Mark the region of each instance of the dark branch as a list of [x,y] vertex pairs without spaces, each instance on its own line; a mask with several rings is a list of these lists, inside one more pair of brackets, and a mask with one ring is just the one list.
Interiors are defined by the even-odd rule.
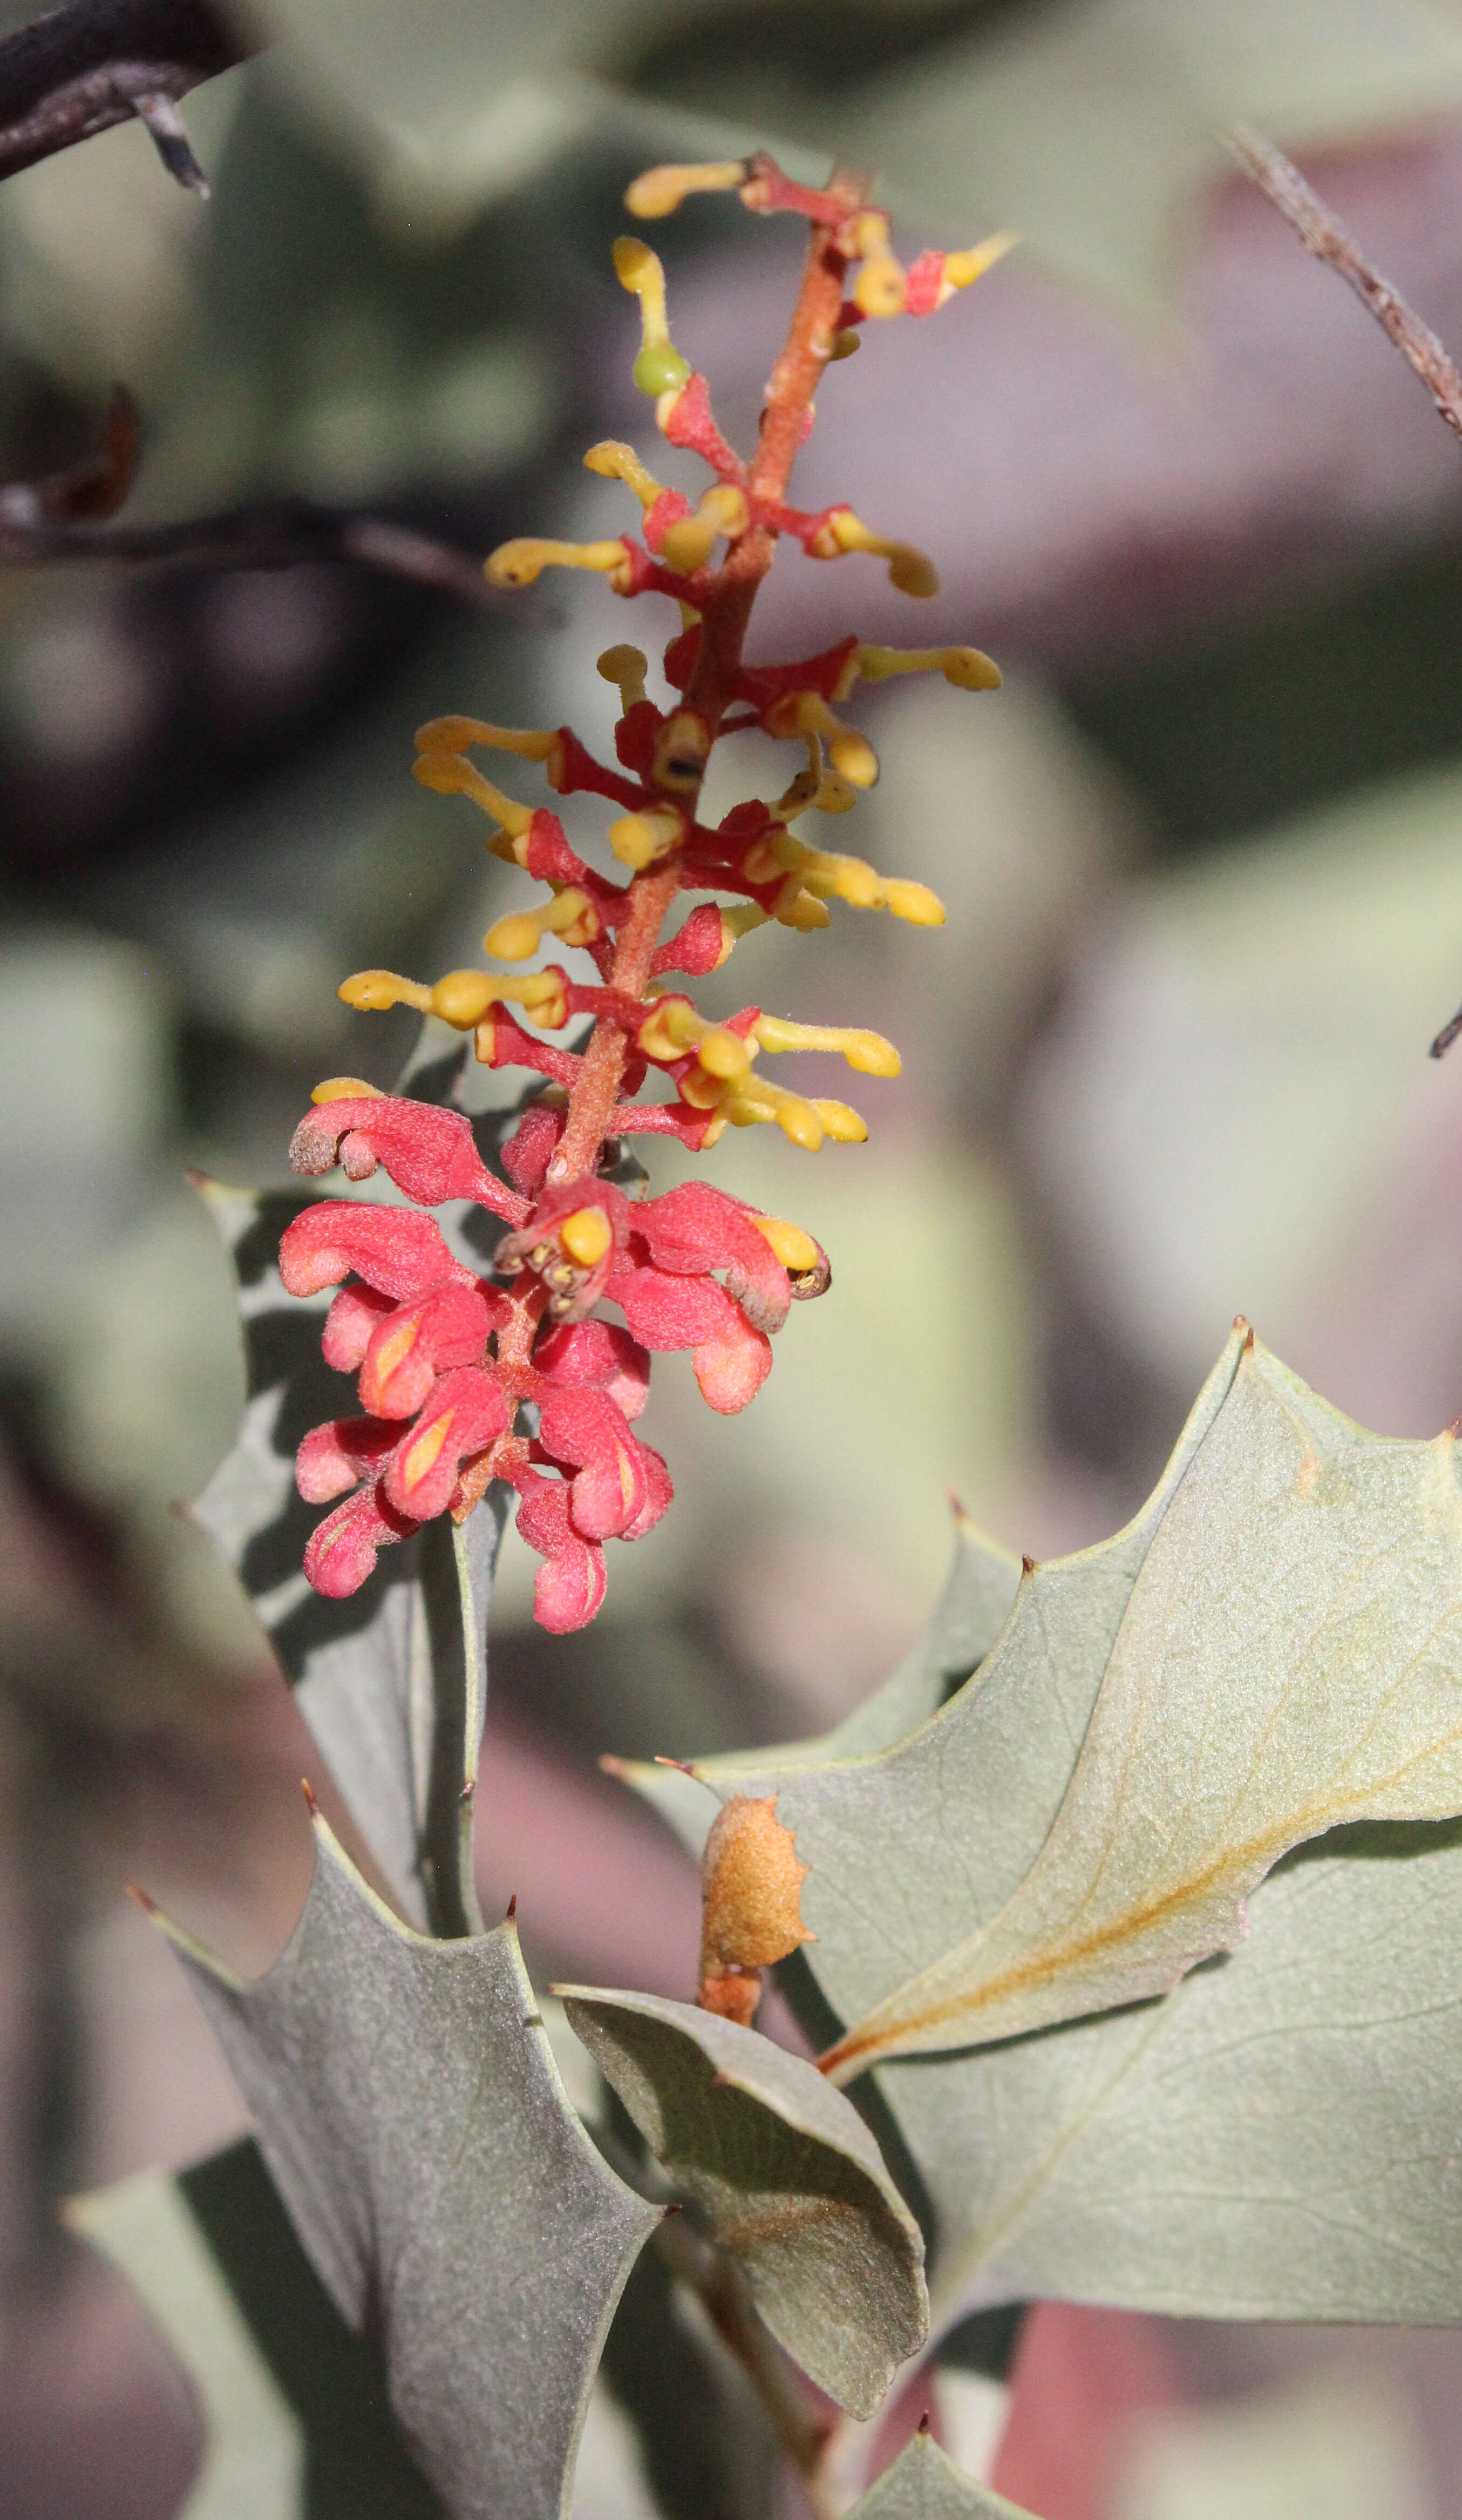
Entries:
[[1462,377],[1441,342],[1384,279],[1292,163],[1259,133],[1245,127],[1229,134],[1229,144],[1239,161],[1292,226],[1309,251],[1336,269],[1361,299],[1431,392],[1441,417],[1456,433],[1462,436]]
[[190,90],[245,58],[252,49],[211,0],[70,0],[0,43],[0,180],[122,121],[138,117],[147,125],[167,170],[189,188],[206,193],[207,186],[176,112],[177,101]]

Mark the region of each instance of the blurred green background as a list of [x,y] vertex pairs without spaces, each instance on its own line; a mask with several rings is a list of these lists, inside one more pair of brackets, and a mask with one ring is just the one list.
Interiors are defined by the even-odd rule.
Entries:
[[[770,142],[812,176],[834,148],[883,168],[905,250],[1017,224],[1025,247],[932,323],[868,328],[858,359],[830,374],[800,484],[934,552],[944,592],[914,608],[861,560],[830,572],[784,556],[754,637],[768,656],[840,637],[974,640],[1007,670],[995,697],[896,685],[866,706],[884,776],[838,839],[948,901],[937,933],[843,913],[825,937],[758,934],[704,997],[891,1033],[904,1077],[856,1091],[871,1143],[808,1158],[766,1130],[717,1149],[713,1177],[815,1231],[833,1256],[833,1294],[789,1322],[767,1388],[742,1419],[710,1418],[681,1358],[659,1362],[646,1431],[670,1459],[678,1502],[649,1541],[611,1552],[609,1605],[587,1635],[556,1642],[530,1624],[532,1558],[509,1539],[498,1602],[484,1883],[516,1892],[537,1967],[687,1990],[694,1883],[594,1764],[599,1751],[686,1753],[822,1728],[889,1669],[937,1594],[949,1548],[948,1491],[1012,1546],[1046,1555],[1115,1528],[1153,1478],[1235,1310],[1340,1405],[1385,1432],[1429,1433],[1462,1411],[1462,1065],[1425,1058],[1462,992],[1462,454],[1363,312],[1225,162],[1215,133],[1238,112],[1264,121],[1444,338],[1462,344],[1462,9],[1380,0],[1002,0],[999,6],[496,7],[491,0],[277,0],[247,21],[272,47],[191,97],[183,116],[213,182],[206,203],[170,185],[136,124],[36,166],[0,189],[0,462],[21,483],[92,450],[114,381],[138,397],[146,453],[128,518],[158,521],[292,493],[388,518],[480,554],[513,531],[593,535],[634,519],[578,459],[595,437],[629,434],[672,479],[629,377],[636,323],[608,264],[626,180],[652,159]],[[0,2267],[17,2352],[0,2371],[0,2513],[171,2511],[192,2456],[184,2402],[113,2292],[44,2239],[53,2190],[199,2153],[239,2126],[239,2104],[163,1956],[117,1894],[128,1871],[251,1966],[284,1939],[308,1868],[293,1720],[219,1573],[177,1515],[228,1445],[240,1391],[227,1273],[183,1169],[271,1183],[313,1082],[340,1070],[390,1083],[411,1043],[407,1019],[349,1015],[334,986],[362,964],[435,976],[527,889],[482,850],[480,817],[412,784],[412,727],[449,709],[610,738],[598,651],[645,630],[591,580],[475,604],[340,563],[229,571],[92,562],[1,571],[0,1374],[13,1460],[0,1498],[4,1545],[9,2078],[0,2094]],[[1102,2473],[1049,2487],[1048,2520],[1206,2520],[1199,2476],[1274,2520],[1424,2520],[1462,2494],[1457,2351],[1449,2340],[1223,2339],[1186,2330],[1174,2345],[1173,2406]],[[677,340],[711,376],[731,434],[750,428],[795,270],[798,239],[712,199],[658,232]],[[1265,2391],[1271,2503],[1220,2424]],[[582,2483],[582,2520],[613,2520],[613,2460]],[[1349,2389],[1353,2457],[1315,2463]]]

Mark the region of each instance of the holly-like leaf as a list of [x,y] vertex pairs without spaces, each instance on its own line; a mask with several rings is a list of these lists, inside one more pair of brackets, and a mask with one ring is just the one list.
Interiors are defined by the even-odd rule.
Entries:
[[610,2317],[630,2267],[658,2215],[609,2171],[567,2103],[509,1920],[492,1933],[434,1943],[412,1932],[374,1895],[318,1818],[315,1873],[301,1919],[284,1955],[259,1981],[243,1986],[172,1926],[168,1928],[258,2128],[259,2145],[300,2238],[348,2329],[379,2340],[392,2410],[404,2438],[454,2520],[556,2519],[564,2506],[584,2408]]
[[331,1602],[312,1591],[302,1572],[303,1549],[318,1510],[302,1504],[294,1483],[294,1452],[310,1427],[349,1410],[350,1386],[324,1363],[319,1340],[330,1294],[311,1300],[287,1295],[277,1269],[280,1236],[317,1191],[252,1193],[205,1182],[199,1185],[236,1263],[245,1354],[246,1397],[239,1437],[193,1511],[234,1566],[296,1693],[302,1712],[407,1916],[447,1935],[469,1931],[478,1919],[463,1852],[484,1713],[485,1616],[503,1522],[501,1501],[492,1493],[459,1530],[440,1520],[381,1553],[376,1572],[350,1599]]
[[[896,2058],[872,2077],[919,2174],[934,2216],[933,2319],[942,2331],[972,2310],[1032,2297],[1099,2300],[1180,2315],[1446,2321],[1462,2315],[1462,2185],[1449,2175],[1462,2032],[1449,1957],[1462,1924],[1462,1826],[1451,1823],[1345,1826],[1282,1859],[1249,1898],[1249,1938],[1194,1969],[1168,1996],[977,2048]],[[1353,1624],[1388,1573],[1376,1529],[1354,1526],[1350,1499],[1391,1479],[1419,1484],[1413,1575],[1402,1580],[1399,1618],[1433,1587],[1453,1509],[1432,1484],[1441,1451],[1368,1437],[1259,1350],[1239,1376],[1241,1336],[1215,1370],[1154,1499],[1117,1541],[1027,1573],[1005,1632],[974,1682],[892,1751],[799,1772],[717,1762],[715,1794],[774,1789],[809,1870],[802,1910],[817,1938],[798,1958],[837,2024],[854,2024],[999,1915],[1037,1866],[1081,1755],[1095,1700],[1169,1511],[1207,1493],[1210,1512],[1185,1518],[1200,1552],[1174,1608],[1175,1635],[1203,1599],[1209,1652],[1236,1656],[1225,1583],[1237,1582],[1258,1624],[1246,1660],[1229,1664],[1238,1703],[1211,1724],[1217,1757],[1274,1690],[1296,1644],[1284,1601],[1293,1587],[1332,1581],[1339,1655],[1296,1663],[1311,1698],[1308,1724],[1289,1709],[1304,1755],[1327,1740],[1371,1675],[1379,1744],[1393,1620]],[[1292,1465],[1310,1459],[1319,1565],[1303,1574],[1268,1555],[1250,1581],[1210,1482],[1235,1432],[1260,1420],[1287,1431]],[[1168,1778],[1169,1808],[1149,1811],[1153,1865],[1189,1825],[1194,1744]],[[1228,1510],[1242,1514],[1262,1499],[1240,1462]],[[1216,1512],[1211,1563],[1201,1535]]]
[[879,2406],[900,2363],[921,2344],[927,2325],[922,2238],[861,2118],[812,2066],[738,2024],[662,1998],[583,1988],[562,1988],[568,2018],[676,2186],[702,2214],[709,2238],[740,2265],[766,2326],[820,2386],[859,2417]]
[[848,2520],[1032,2520],[1032,2516],[964,2476],[926,2433],[917,2433],[900,2456],[853,2509]]
[[1443,1820],[1462,1812],[1462,1508],[1450,1431],[1431,1443],[1384,1441],[1311,1422],[1288,1377],[1251,1338],[1226,1402],[1156,1530],[1112,1647],[1071,1785],[1038,1860],[997,1914],[874,2007],[823,2064],[841,2079],[883,2057],[982,2044],[1163,1993],[1199,1960],[1243,1939],[1245,1897],[1288,1849],[1348,1822]]

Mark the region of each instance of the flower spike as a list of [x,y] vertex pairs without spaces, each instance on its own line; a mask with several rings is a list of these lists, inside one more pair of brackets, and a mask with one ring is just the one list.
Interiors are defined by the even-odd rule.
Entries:
[[[549,565],[598,575],[618,597],[667,597],[679,609],[658,698],[641,647],[607,647],[598,669],[618,695],[613,765],[599,762],[570,729],[514,729],[456,714],[420,729],[415,775],[434,792],[468,795],[492,820],[489,847],[543,889],[488,927],[486,953],[520,967],[552,945],[591,966],[449,972],[431,984],[374,968],[344,980],[339,996],[357,1011],[411,1005],[472,1036],[478,1061],[541,1077],[491,1172],[464,1113],[378,1093],[362,1079],[338,1075],[318,1087],[290,1148],[297,1170],[361,1182],[381,1169],[409,1205],[325,1199],[294,1219],[280,1247],[283,1283],[301,1297],[335,1289],[322,1334],[326,1363],[356,1377],[362,1413],[314,1427],[296,1457],[300,1495],[328,1509],[304,1554],[309,1581],[334,1598],[356,1591],[386,1548],[445,1511],[461,1521],[495,1482],[516,1492],[518,1530],[539,1555],[536,1615],[554,1634],[584,1625],[605,1598],[605,1545],[650,1531],[673,1500],[667,1465],[637,1434],[653,1354],[684,1351],[709,1407],[732,1415],[756,1397],[791,1305],[827,1289],[829,1259],[805,1230],[692,1179],[659,1196],[628,1195],[615,1178],[621,1139],[638,1132],[700,1152],[731,1129],[772,1124],[805,1151],[867,1138],[856,1109],[772,1083],[760,1062],[790,1052],[838,1053],[858,1073],[892,1080],[901,1068],[895,1046],[866,1028],[799,1023],[751,1005],[720,1019],[702,1014],[686,989],[770,922],[807,934],[828,924],[832,900],[935,927],[945,912],[929,888],[806,842],[790,828],[808,813],[847,814],[879,774],[875,750],[845,713],[861,685],[926,670],[966,691],[997,688],[998,669],[971,646],[900,651],[845,637],[816,655],[784,663],[750,663],[742,651],[750,601],[782,536],[821,561],[860,551],[883,559],[903,592],[931,596],[938,580],[925,556],[874,533],[844,504],[810,515],[786,504],[791,462],[812,422],[812,390],[867,319],[931,313],[997,260],[1010,240],[900,262],[886,218],[852,175],[802,187],[762,152],[749,159],[653,169],[630,189],[635,216],[663,216],[693,193],[736,192],[749,210],[804,215],[814,227],[798,314],[770,382],[756,454],[744,461],[718,428],[707,384],[671,341],[661,262],[637,237],[618,242],[614,266],[642,311],[636,375],[669,442],[706,463],[713,479],[697,501],[661,483],[631,445],[604,439],[584,460],[639,500],[642,533],[576,544],[526,535],[502,544],[485,564],[495,586],[528,586]],[[775,804],[748,797],[712,828],[699,819],[706,766],[720,738],[748,728],[802,744],[807,758]],[[480,745],[537,766],[553,794],[600,798],[621,883],[579,856],[554,813],[504,794],[468,757]],[[425,1209],[465,1202],[490,1211],[505,1226],[486,1275],[462,1260]],[[555,1041],[577,1016],[589,1022],[571,1045]]]

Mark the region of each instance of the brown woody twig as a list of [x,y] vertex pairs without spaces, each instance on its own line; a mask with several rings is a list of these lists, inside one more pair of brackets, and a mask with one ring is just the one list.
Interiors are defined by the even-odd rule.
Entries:
[[168,172],[188,189],[206,195],[207,183],[177,113],[177,102],[188,91],[243,60],[254,49],[211,0],[71,0],[71,5],[50,11],[0,44],[0,180],[118,123],[135,118],[143,120]]
[[[1284,155],[1256,131],[1242,127],[1229,135],[1229,144],[1237,159],[1293,227],[1307,249],[1337,270],[1361,299],[1430,391],[1440,417],[1462,438],[1462,377],[1440,340],[1373,266],[1348,232]],[[1462,1034],[1461,1008],[1431,1043],[1430,1056],[1441,1058]]]

